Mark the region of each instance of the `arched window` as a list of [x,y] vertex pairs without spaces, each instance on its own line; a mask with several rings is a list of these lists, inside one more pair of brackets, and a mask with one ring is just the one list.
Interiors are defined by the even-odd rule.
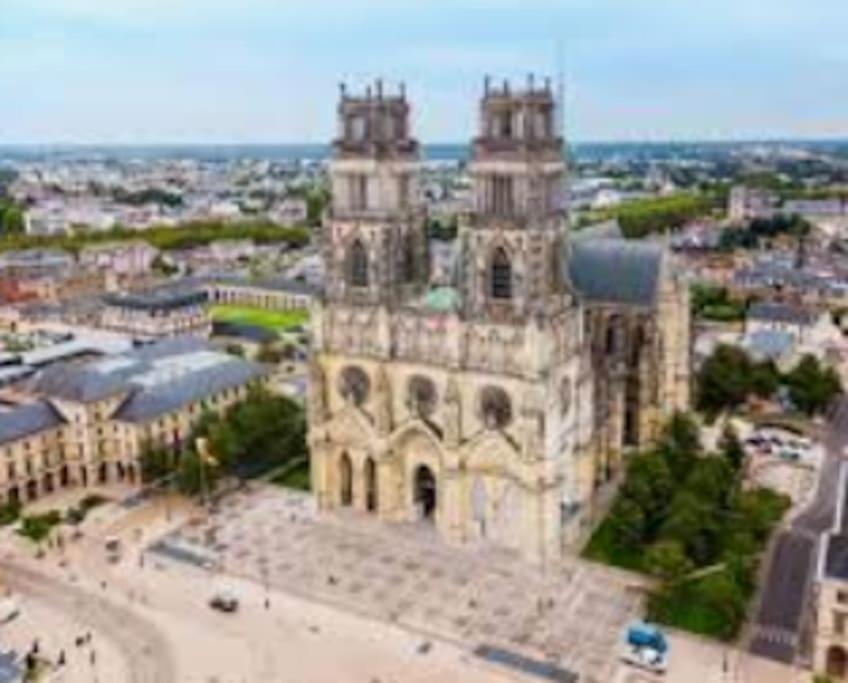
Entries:
[[349,257],[350,282],[353,287],[367,287],[369,284],[369,276],[368,257],[367,252],[361,241],[355,240],[350,248]]
[[484,423],[488,429],[502,429],[507,427],[512,420],[512,407],[510,398],[506,391],[500,387],[488,386],[483,389],[480,395],[480,408]]
[[435,385],[429,378],[419,375],[412,376],[408,383],[408,395],[407,399],[410,412],[419,417],[423,418],[427,418],[431,416],[435,410],[437,401],[437,394]]
[[493,299],[507,300],[512,298],[512,266],[508,255],[505,249],[498,247],[494,252],[491,263],[490,284],[490,292]]
[[342,371],[339,377],[339,383],[338,388],[339,392],[344,399],[358,406],[364,404],[368,397],[370,390],[370,381],[368,375],[359,366],[347,366]]

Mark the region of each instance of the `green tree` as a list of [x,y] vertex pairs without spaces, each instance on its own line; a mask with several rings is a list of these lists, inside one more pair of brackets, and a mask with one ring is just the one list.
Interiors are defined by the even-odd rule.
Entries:
[[0,221],[0,232],[4,235],[19,235],[25,233],[25,220],[23,210],[17,206],[11,205],[6,208],[2,213],[2,221]]
[[143,482],[147,484],[161,480],[172,472],[174,461],[174,455],[167,449],[148,442],[143,445],[140,456],[141,476]]
[[814,415],[822,413],[842,391],[841,381],[835,370],[829,367],[823,367],[816,357],[808,354],[803,357],[798,364],[786,377],[790,398],[796,407],[809,415]]
[[631,499],[625,498],[619,498],[614,505],[610,513],[609,522],[614,534],[616,543],[624,547],[633,547],[642,542],[645,531],[645,516],[641,507]]
[[768,399],[776,390],[780,378],[772,362],[754,363],[744,350],[736,346],[722,344],[718,346],[714,352],[704,362],[698,376],[698,407],[712,417],[724,410],[738,408],[753,394]]
[[671,500],[675,486],[673,477],[667,463],[660,453],[647,453],[638,455],[632,458],[628,467],[627,476],[621,490],[621,496],[630,499],[639,506],[645,516],[646,524],[650,530],[659,522]]
[[692,416],[681,412],[676,412],[664,427],[656,448],[668,464],[672,477],[678,481],[684,481],[697,459],[701,449],[699,428]]
[[205,459],[192,448],[182,453],[179,460],[176,478],[177,486],[180,492],[188,496],[206,495],[214,492],[220,477],[220,469],[216,461]]
[[651,545],[646,554],[645,564],[651,574],[667,583],[675,583],[687,575],[694,569],[694,565],[688,557],[682,544],[676,540],[662,540]]
[[721,572],[705,578],[698,586],[698,591],[704,603],[715,613],[721,617],[723,635],[726,639],[734,636],[745,615],[746,598],[739,586],[727,572]]
[[744,447],[738,436],[738,434],[730,423],[725,425],[719,444],[721,453],[734,471],[738,471],[742,465],[746,456]]
[[716,557],[719,546],[720,523],[708,502],[689,490],[682,490],[674,497],[660,531],[660,539],[676,540],[685,548],[687,556],[691,558],[697,566],[704,566]]
[[698,459],[685,483],[684,490],[695,494],[702,500],[713,505],[717,508],[724,509],[734,490],[735,471],[724,457],[709,456]]

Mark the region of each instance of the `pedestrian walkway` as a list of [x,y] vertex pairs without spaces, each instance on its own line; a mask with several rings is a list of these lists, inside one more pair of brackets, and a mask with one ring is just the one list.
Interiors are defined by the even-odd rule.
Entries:
[[640,609],[640,597],[627,589],[625,579],[572,560],[544,573],[513,555],[486,547],[468,549],[445,546],[430,528],[415,525],[401,526],[387,525],[365,517],[317,516],[311,497],[269,486],[249,495],[230,496],[207,520],[184,526],[171,539],[215,551],[223,573],[249,578],[271,589],[282,590],[474,648],[484,646],[549,663],[580,674],[582,681],[609,681],[613,676],[621,631]]

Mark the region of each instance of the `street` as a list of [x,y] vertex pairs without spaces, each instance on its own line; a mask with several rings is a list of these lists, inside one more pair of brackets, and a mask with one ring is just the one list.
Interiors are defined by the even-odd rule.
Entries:
[[821,534],[832,527],[836,502],[839,468],[843,458],[843,450],[848,442],[848,398],[842,398],[832,415],[824,436],[825,458],[819,477],[819,484],[814,498],[808,507],[775,540],[760,598],[760,604],[752,631],[749,648],[751,652],[760,656],[789,664],[795,663],[801,654],[804,638],[805,618],[809,613],[813,576]]

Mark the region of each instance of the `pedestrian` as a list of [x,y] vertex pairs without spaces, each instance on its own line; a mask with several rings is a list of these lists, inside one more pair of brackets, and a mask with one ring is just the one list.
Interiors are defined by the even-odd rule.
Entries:
[[61,667],[65,665],[66,663],[66,656],[65,651],[63,648],[59,653],[57,661],[57,666]]
[[31,651],[34,655],[38,655],[40,650],[40,644],[38,639],[36,638],[33,642],[32,646]]
[[268,610],[270,609],[270,602],[269,598],[266,597],[264,603],[265,609]]
[[92,649],[90,655],[90,662],[92,667],[94,667],[96,663],[96,651]]

